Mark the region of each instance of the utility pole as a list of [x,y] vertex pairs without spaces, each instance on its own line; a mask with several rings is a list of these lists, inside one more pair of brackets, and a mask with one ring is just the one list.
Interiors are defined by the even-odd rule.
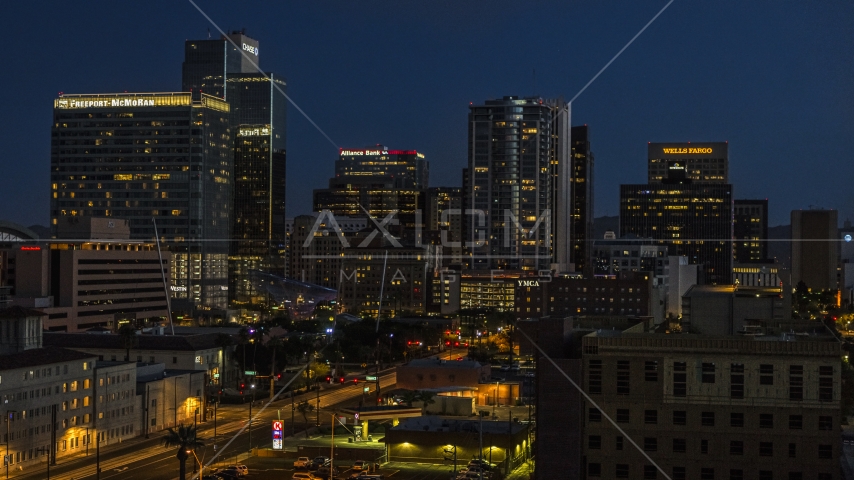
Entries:
[[[150,386],[147,382],[146,386],[145,407],[144,411],[145,415],[145,422],[143,426],[145,430],[145,438],[148,439],[149,437],[149,416],[150,394]],[[87,445],[87,452],[88,450],[88,443]]]
[[9,476],[9,465],[11,458],[9,454],[9,446],[11,438],[10,435],[10,425],[13,415],[18,412],[14,410],[6,410],[6,422],[7,426],[6,439],[6,452],[5,459],[6,475],[6,479],[8,480]]
[[293,389],[290,392],[291,401],[292,405],[291,426],[292,433],[291,436],[293,437],[295,434],[294,416],[295,414],[294,393]]
[[249,412],[248,434],[249,444],[249,452],[251,455],[251,439],[252,417],[252,404],[254,401],[254,397],[252,401],[250,401]]
[[51,479],[50,478],[50,471],[51,457],[50,448],[42,447],[37,449],[37,451],[41,453],[45,453],[48,455],[47,468],[47,480]]
[[[97,372],[98,370],[96,366],[93,370],[94,381],[93,388],[93,431],[95,432],[96,440],[96,480],[100,480],[100,433],[97,427],[98,421],[98,403],[99,398],[98,395],[99,377]],[[52,446],[56,446],[54,440],[52,437]]]

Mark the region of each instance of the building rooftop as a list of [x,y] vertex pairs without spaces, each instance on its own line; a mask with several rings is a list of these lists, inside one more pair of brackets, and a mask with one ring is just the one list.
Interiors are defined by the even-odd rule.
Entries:
[[480,368],[484,366],[478,362],[470,360],[451,360],[451,361],[434,358],[429,358],[425,359],[416,359],[411,361],[407,364],[403,365],[404,367],[427,368]]
[[500,434],[517,433],[526,428],[526,426],[516,422],[484,420],[485,421],[475,420],[447,419],[438,416],[428,415],[426,416],[414,417],[401,419],[399,424],[389,430],[402,431],[421,431],[444,432],[464,432],[477,433],[481,427],[483,433],[496,434]]
[[[196,351],[206,349],[219,348],[216,341],[219,333],[178,336],[166,335],[136,335],[133,350],[161,350],[184,351]],[[106,349],[124,350],[123,337],[117,334],[103,334],[95,335],[84,333],[70,333],[44,332],[43,337],[43,345],[48,346],[55,346],[69,348]]]
[[11,307],[0,309],[0,318],[21,318],[37,316],[46,316],[46,314],[38,310],[24,308],[19,306],[11,306]]
[[782,292],[779,287],[739,286],[733,285],[693,285],[682,297],[718,296],[733,295],[740,297],[747,297],[751,296],[762,297],[767,297],[780,296]]
[[0,355],[0,370],[7,370],[32,367],[83,360],[92,359],[96,357],[94,355],[58,347],[49,346],[44,348],[32,349],[8,355]]

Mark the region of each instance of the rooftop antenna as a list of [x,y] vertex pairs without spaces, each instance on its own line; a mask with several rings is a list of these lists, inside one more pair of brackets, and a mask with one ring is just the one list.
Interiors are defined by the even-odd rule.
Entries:
[[169,321],[172,335],[174,336],[174,324],[172,319],[171,304],[171,297],[167,286],[165,274],[163,267],[163,261],[159,239],[156,224],[156,219],[152,218],[153,226],[154,224],[155,237],[163,286],[167,304],[167,314]]

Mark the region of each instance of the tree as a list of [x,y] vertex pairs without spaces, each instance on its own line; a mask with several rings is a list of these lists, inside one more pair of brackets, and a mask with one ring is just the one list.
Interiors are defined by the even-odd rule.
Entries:
[[428,405],[435,403],[435,398],[436,394],[434,392],[426,391],[417,391],[418,397],[418,401],[421,401],[425,407]]
[[118,329],[118,333],[121,338],[123,347],[126,349],[125,361],[130,361],[130,349],[134,347],[137,341],[136,336],[136,330],[134,326],[129,323],[125,323]]
[[267,342],[266,347],[271,353],[271,363],[270,372],[271,376],[275,376],[277,371],[276,358],[277,352],[284,351],[284,344],[281,338],[277,337],[273,337]]
[[164,445],[166,448],[173,447],[177,447],[176,457],[180,463],[180,480],[185,480],[185,474],[186,472],[185,463],[191,452],[197,448],[204,446],[204,441],[196,436],[196,428],[192,426],[185,426],[181,424],[178,429],[168,428],[168,432],[164,438]]
[[[308,425],[307,415],[312,412],[313,412],[315,408],[312,404],[305,400],[304,400],[298,404],[296,408],[302,415],[304,418],[304,422]],[[305,435],[308,439],[308,429],[305,429]]]
[[421,392],[417,391],[407,390],[400,394],[401,399],[408,407],[412,407],[413,402],[421,400]]
[[221,352],[220,358],[219,385],[222,386],[224,378],[224,366],[226,354],[226,349],[232,345],[233,341],[232,337],[226,334],[221,333],[216,336],[215,342],[216,346],[220,348]]

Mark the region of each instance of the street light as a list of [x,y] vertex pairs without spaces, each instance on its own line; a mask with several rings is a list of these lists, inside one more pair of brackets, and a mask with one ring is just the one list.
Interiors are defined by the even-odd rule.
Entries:
[[249,447],[249,452],[251,455],[251,439],[252,417],[252,404],[254,403],[254,399],[255,385],[251,383],[250,388],[252,392],[252,398],[250,402],[249,411],[248,433]]

